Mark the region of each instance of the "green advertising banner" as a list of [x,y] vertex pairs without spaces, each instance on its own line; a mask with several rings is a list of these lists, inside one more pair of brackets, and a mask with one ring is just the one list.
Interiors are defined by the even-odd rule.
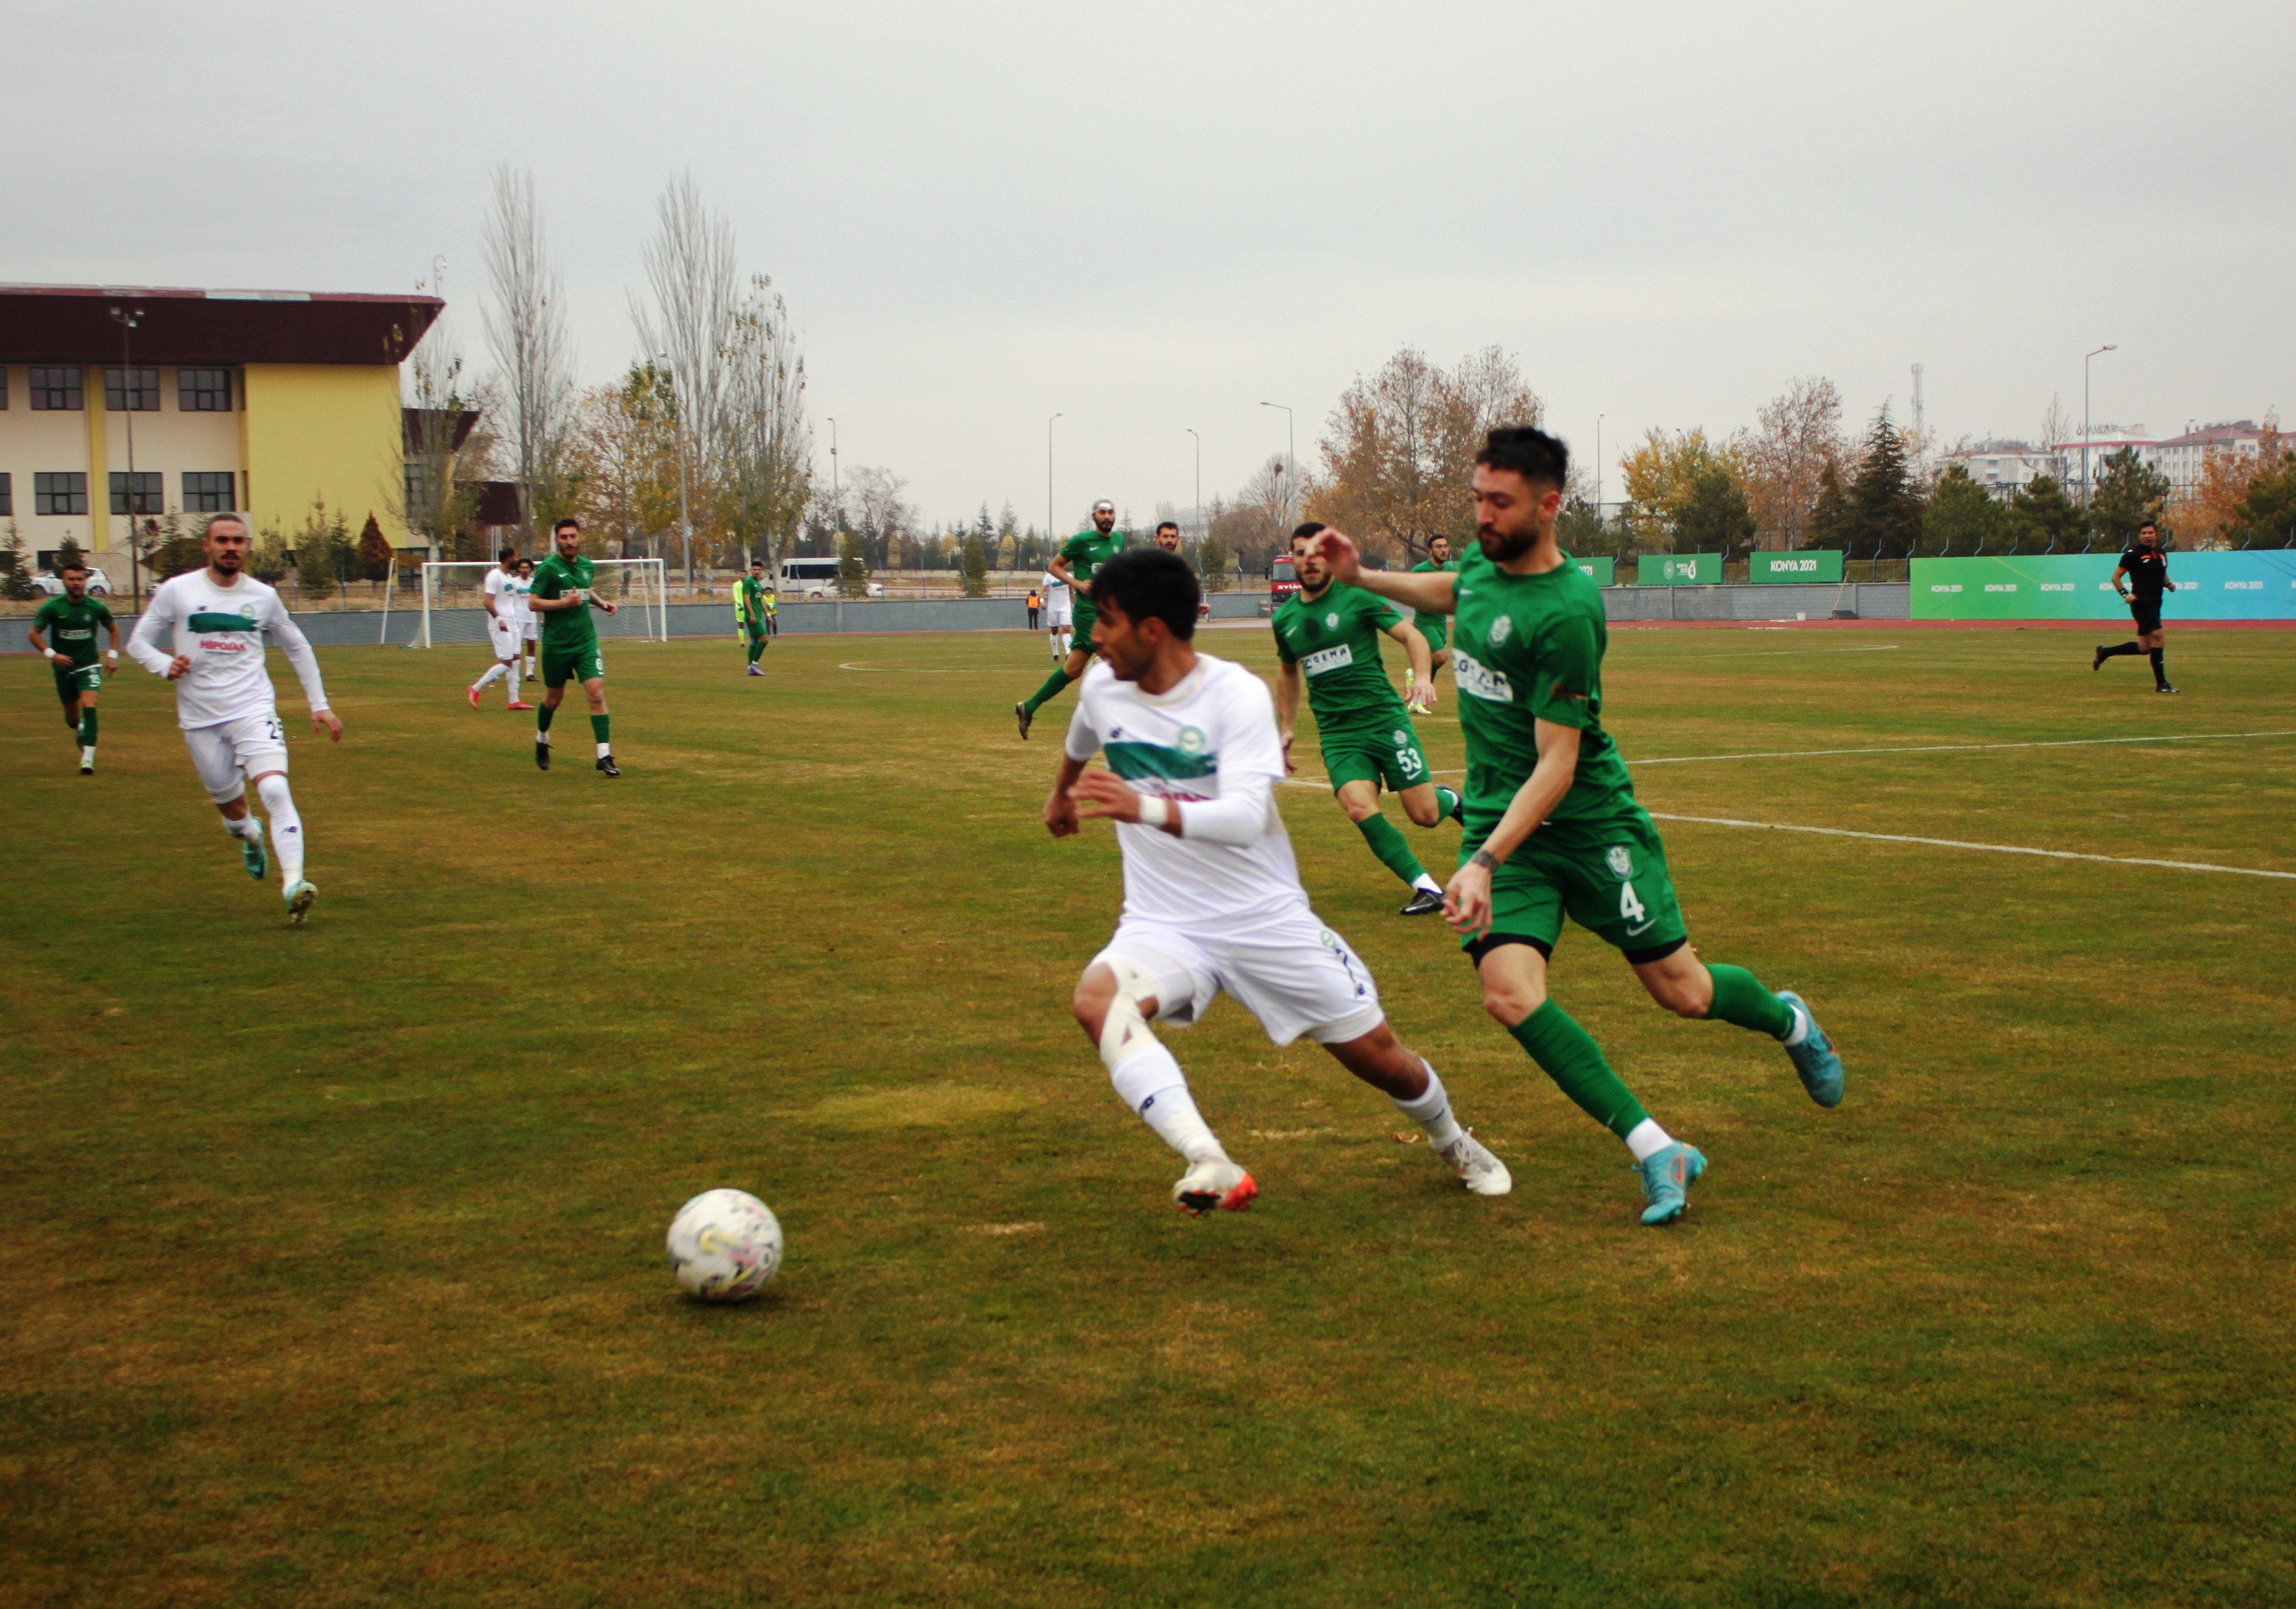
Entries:
[[[2084,620],[2127,622],[2130,616],[2111,586],[2118,554],[1915,559],[1911,563],[1911,615],[1916,620]],[[2177,589],[2163,597],[2162,620],[2296,620],[2296,550],[2170,552],[2168,575]]]
[[1576,564],[1580,571],[1595,580],[1598,587],[1608,587],[1615,585],[1615,559],[1606,556],[1581,558],[1571,557],[1570,562]]
[[1749,580],[1756,584],[1840,585],[1843,576],[1843,554],[1838,551],[1802,550],[1791,552],[1756,553],[1750,556]]
[[1690,554],[1644,555],[1638,559],[1637,585],[1648,586],[1719,585],[1722,579],[1720,554]]

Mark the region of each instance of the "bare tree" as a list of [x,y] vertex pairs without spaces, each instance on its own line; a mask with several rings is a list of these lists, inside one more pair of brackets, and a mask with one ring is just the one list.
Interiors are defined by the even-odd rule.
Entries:
[[[632,317],[647,358],[665,364],[674,381],[691,479],[695,486],[716,487],[722,481],[731,343],[741,303],[734,234],[728,219],[707,208],[690,173],[670,181],[657,201],[657,234],[640,250],[653,302],[651,308],[631,296]],[[694,509],[705,507],[706,498],[693,497]]]
[[1842,403],[1838,389],[1824,376],[1800,376],[1790,381],[1787,390],[1759,408],[1755,430],[1740,431],[1732,444],[1743,468],[1745,491],[1759,529],[1781,537],[1788,548],[1803,546],[1809,538],[1811,521],[1824,470],[1832,465],[1839,475],[1848,451],[1841,428]]
[[553,516],[567,495],[562,469],[575,395],[573,348],[567,323],[562,275],[549,267],[532,176],[504,166],[493,175],[493,201],[483,232],[483,254],[494,296],[483,313],[486,332],[503,383],[507,420],[504,421],[515,458],[529,535],[537,518]]
[[760,551],[772,562],[789,545],[813,496],[810,432],[804,413],[805,371],[784,303],[766,275],[756,275],[735,313],[729,345],[723,444],[725,525],[749,557]]
[[454,325],[443,309],[406,363],[400,420],[401,456],[382,478],[383,502],[398,523],[441,557],[455,557],[455,537],[474,510],[475,495],[459,475],[463,447],[474,425],[475,399],[465,391],[463,377],[464,360]]

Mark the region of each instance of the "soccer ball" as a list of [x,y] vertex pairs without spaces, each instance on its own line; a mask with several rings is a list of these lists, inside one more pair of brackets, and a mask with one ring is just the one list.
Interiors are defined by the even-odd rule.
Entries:
[[716,1188],[693,1197],[677,1211],[667,1236],[668,1260],[680,1285],[689,1295],[704,1301],[731,1303],[754,1297],[774,1277],[783,1255],[783,1233],[771,1211],[755,1196],[734,1188]]

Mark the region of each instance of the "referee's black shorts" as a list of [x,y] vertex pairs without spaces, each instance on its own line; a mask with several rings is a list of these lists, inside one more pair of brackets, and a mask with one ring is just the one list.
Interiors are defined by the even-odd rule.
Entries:
[[2140,636],[2159,632],[2161,628],[2161,602],[2158,596],[2148,598],[2133,595],[2128,602],[2136,631]]

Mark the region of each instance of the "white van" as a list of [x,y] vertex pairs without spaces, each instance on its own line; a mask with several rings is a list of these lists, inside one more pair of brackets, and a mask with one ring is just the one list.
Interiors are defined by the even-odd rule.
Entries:
[[[785,558],[780,565],[775,582],[777,593],[783,597],[836,598],[840,561],[833,557]],[[885,595],[882,585],[870,581],[865,587],[866,595],[873,598]]]

